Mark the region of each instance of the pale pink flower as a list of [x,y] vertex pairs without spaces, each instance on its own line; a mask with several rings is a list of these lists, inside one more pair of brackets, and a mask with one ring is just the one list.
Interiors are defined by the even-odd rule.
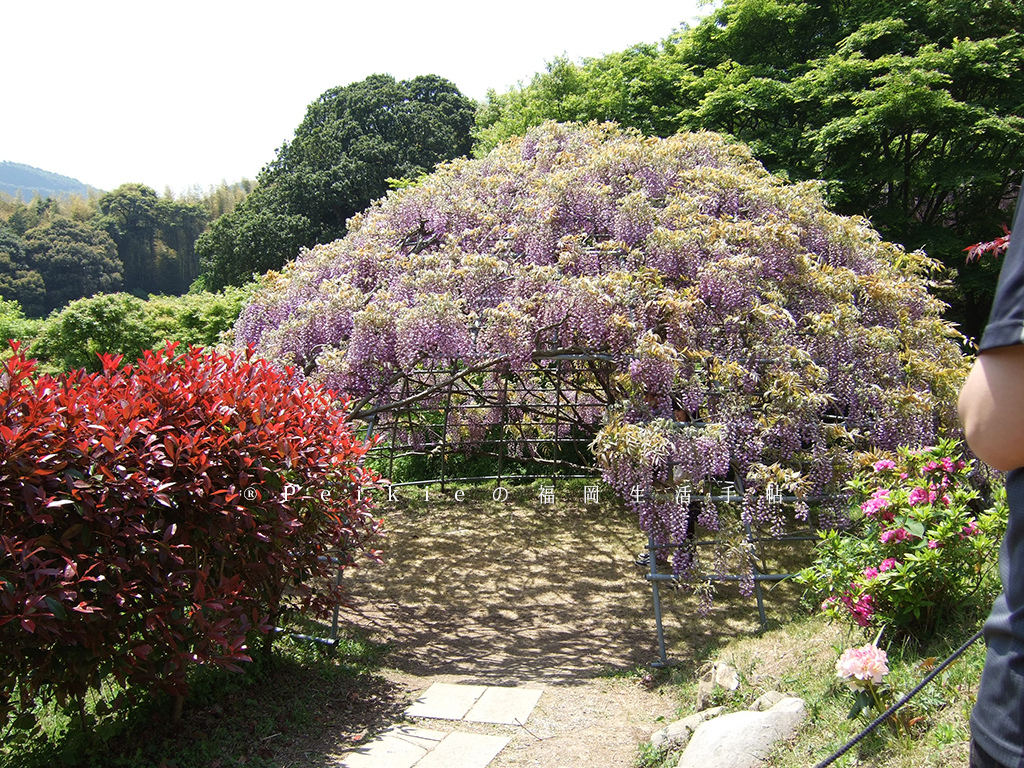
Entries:
[[874,685],[881,684],[883,676],[889,672],[886,652],[871,644],[858,648],[850,648],[845,650],[836,664],[837,676],[845,681],[851,689],[859,691],[865,690],[869,682]]
[[896,464],[891,460],[887,459],[883,459],[876,462],[872,465],[875,472],[879,472],[882,471],[896,468]]

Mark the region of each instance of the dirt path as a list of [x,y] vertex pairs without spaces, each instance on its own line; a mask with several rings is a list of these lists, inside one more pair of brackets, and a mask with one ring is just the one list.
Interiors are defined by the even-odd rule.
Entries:
[[[657,654],[650,590],[633,561],[645,542],[635,522],[625,511],[568,503],[545,506],[522,500],[501,505],[489,501],[438,502],[435,494],[430,504],[401,503],[385,510],[389,529],[386,565],[365,567],[345,578],[360,607],[348,617],[394,647],[387,677],[407,691],[409,702],[436,681],[541,688],[545,692],[525,727],[459,725],[459,729],[510,735],[513,740],[492,764],[493,768],[604,766],[632,766],[638,745],[659,727],[658,718],[672,719],[679,705],[670,694],[646,689],[640,676]],[[694,600],[673,596],[666,600],[666,625],[674,659],[701,659],[723,634],[753,630],[753,605],[720,606],[711,617],[696,619]],[[421,721],[422,727],[439,728],[439,721]]]

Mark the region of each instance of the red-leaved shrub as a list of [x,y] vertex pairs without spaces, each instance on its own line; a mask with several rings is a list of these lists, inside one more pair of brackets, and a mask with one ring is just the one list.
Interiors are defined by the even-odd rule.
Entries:
[[322,612],[343,598],[330,577],[368,549],[380,527],[361,491],[376,480],[359,462],[368,446],[355,438],[332,391],[297,381],[293,369],[280,370],[251,355],[225,355],[194,349],[180,355],[172,345],[121,369],[120,358],[104,357],[102,373],[77,371],[55,378],[34,373],[35,364],[17,352],[0,368],[0,722],[41,695],[80,701],[110,673],[119,681],[184,693],[189,664],[210,663],[232,666],[247,659],[246,635],[268,629],[280,610],[285,589],[302,598],[302,607]]

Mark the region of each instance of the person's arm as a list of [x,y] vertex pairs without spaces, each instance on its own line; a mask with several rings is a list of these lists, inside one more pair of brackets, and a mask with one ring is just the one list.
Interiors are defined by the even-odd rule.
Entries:
[[960,418],[968,444],[979,459],[996,469],[1005,471],[1024,467],[1024,343],[985,350],[979,355],[960,393],[958,406]]

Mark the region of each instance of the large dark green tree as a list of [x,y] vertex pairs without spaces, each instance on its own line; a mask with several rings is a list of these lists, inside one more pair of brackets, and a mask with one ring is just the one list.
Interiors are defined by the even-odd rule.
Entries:
[[96,223],[110,235],[117,245],[118,256],[123,264],[125,289],[135,293],[183,293],[198,274],[198,257],[195,250],[195,241],[204,230],[208,220],[206,211],[200,203],[158,197],[154,190],[142,184],[129,183],[103,195],[99,201],[99,214]]
[[67,218],[58,217],[27,231],[25,235],[25,258],[27,265],[41,276],[46,289],[42,304],[43,312],[48,312],[73,300],[97,293],[117,291],[122,285],[122,270],[115,243],[106,232]]
[[451,83],[433,74],[399,82],[387,75],[374,75],[360,82],[327,91],[311,104],[292,141],[285,144],[258,177],[256,189],[233,212],[215,221],[197,243],[205,285],[212,289],[248,281],[253,274],[280,267],[304,248],[344,236],[346,221],[388,190],[390,178],[416,178],[441,162],[470,153],[476,105]]
[[23,309],[31,315],[38,316],[44,313],[45,286],[42,276],[28,265],[25,252],[24,240],[8,227],[0,226],[0,299],[18,302]]
[[887,239],[925,250],[957,271],[955,292],[942,297],[954,303],[952,315],[970,336],[979,333],[987,315],[998,263],[964,264],[963,247],[996,236],[1008,219],[1024,167],[1024,10],[1019,0],[728,0],[693,29],[683,30],[655,49],[641,47],[578,66],[562,62],[518,92],[490,98],[476,129],[484,147],[545,118],[614,120],[661,136],[680,130],[715,130],[748,143],[765,166],[794,180],[825,179],[828,201],[841,213],[867,216]]

